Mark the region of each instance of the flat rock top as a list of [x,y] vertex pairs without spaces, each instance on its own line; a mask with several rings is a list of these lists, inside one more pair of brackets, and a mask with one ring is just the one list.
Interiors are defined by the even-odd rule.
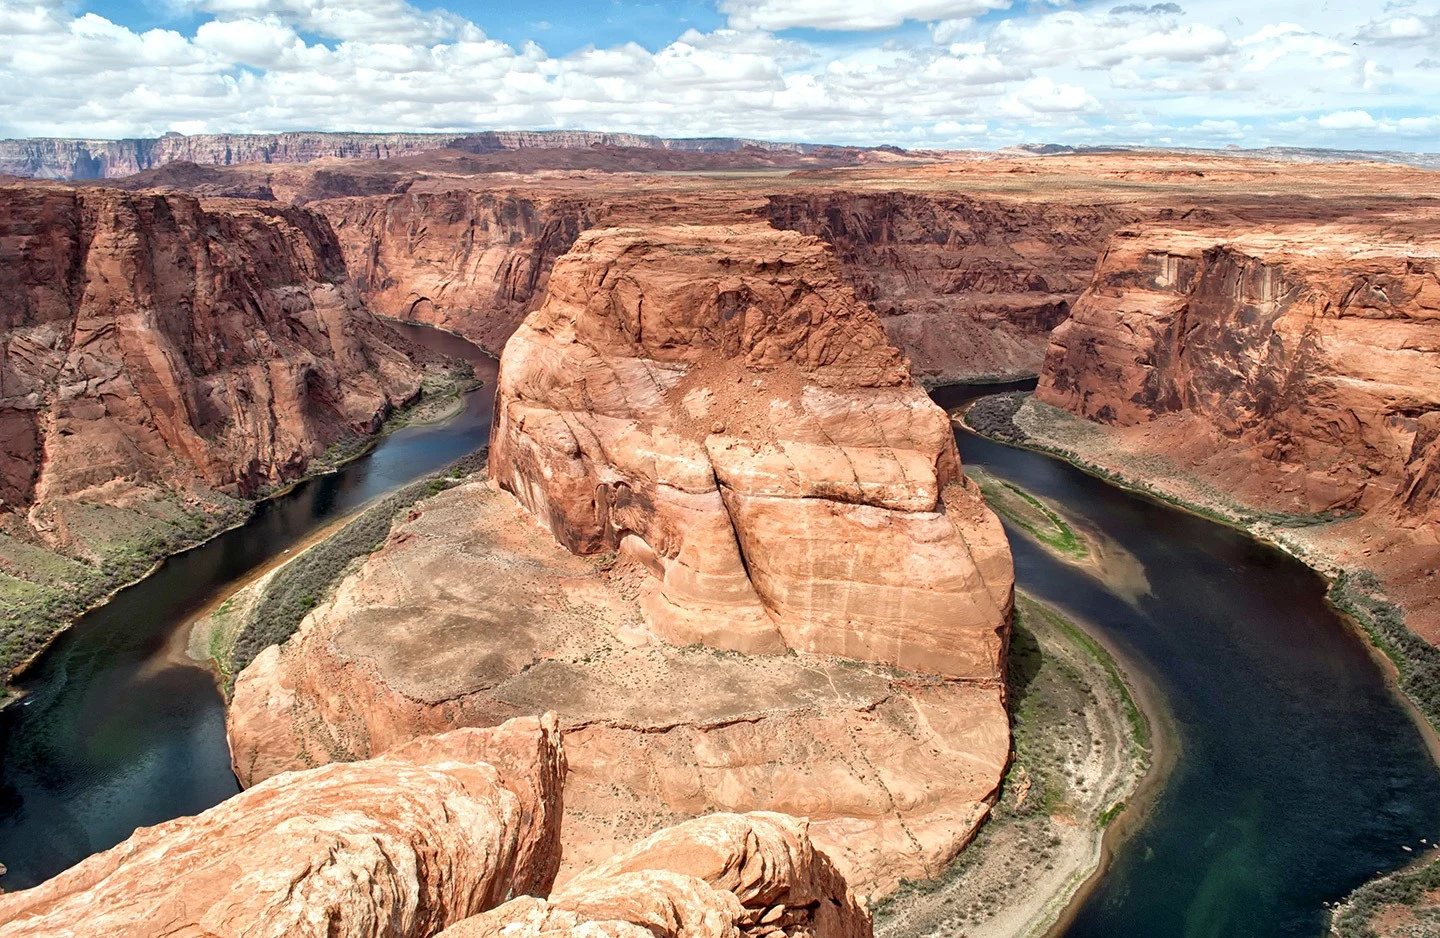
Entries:
[[677,648],[649,639],[635,598],[644,573],[605,559],[578,558],[554,543],[509,495],[472,481],[422,503],[418,515],[396,527],[388,544],[347,581],[316,627],[328,631],[332,648],[343,657],[366,660],[385,683],[409,697],[433,704],[482,691],[523,711],[557,710],[568,724],[606,721],[649,727],[720,723],[783,710],[835,707],[864,708],[892,693],[885,668],[810,656],[744,656],[696,646]]

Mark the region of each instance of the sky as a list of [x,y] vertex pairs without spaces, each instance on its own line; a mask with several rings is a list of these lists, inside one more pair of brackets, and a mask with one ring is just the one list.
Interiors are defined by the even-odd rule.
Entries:
[[216,132],[582,129],[928,148],[996,148],[1022,143],[1328,147],[1440,152],[1440,0],[1353,2],[1327,0],[1184,0],[1162,3],[1070,0],[306,0],[0,0],[0,137],[65,136],[99,138]]

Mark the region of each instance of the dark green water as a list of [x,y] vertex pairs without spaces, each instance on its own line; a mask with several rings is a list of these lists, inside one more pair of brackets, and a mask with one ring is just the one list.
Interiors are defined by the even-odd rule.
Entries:
[[[1053,459],[958,432],[961,457],[1064,507],[1065,513],[1139,560],[1149,591],[1128,597],[1011,531],[1019,586],[1096,627],[1144,671],[1161,693],[1175,719],[1181,758],[1138,831],[1120,847],[1109,870],[1068,931],[1069,938],[1316,938],[1323,933],[1326,902],[1334,902],[1375,874],[1402,866],[1415,856],[1401,848],[1440,839],[1440,775],[1417,728],[1362,642],[1324,602],[1325,582],[1297,561],[1227,528],[1118,489]],[[946,408],[997,389],[946,388],[933,395]]]
[[240,791],[230,767],[223,702],[208,671],[176,658],[173,639],[199,609],[226,587],[330,521],[488,442],[497,363],[454,335],[418,326],[396,325],[396,330],[437,351],[471,361],[485,386],[467,396],[465,412],[442,426],[404,428],[385,438],[371,453],[336,472],[302,484],[289,494],[262,504],[248,523],[167,561],[152,575],[86,616],[51,646],[22,683],[30,696],[0,713],[0,859],[10,870],[0,881],[7,890],[29,887],[128,837],[135,828],[202,811]]
[[[1324,582],[1292,559],[1225,528],[1115,489],[1058,461],[959,433],[963,458],[1060,504],[1086,528],[1132,554],[1142,568],[1149,591],[1128,597],[1011,532],[1020,586],[1102,630],[1154,682],[1175,718],[1182,757],[1140,829],[1118,851],[1114,864],[1067,933],[1078,938],[1262,938],[1321,935],[1325,903],[1412,857],[1400,847],[1440,839],[1440,777],[1419,734],[1362,644],[1323,603]],[[202,810],[237,792],[225,743],[223,704],[207,672],[173,659],[173,636],[208,599],[326,522],[486,442],[495,365],[458,338],[415,328],[410,334],[443,351],[474,359],[488,386],[470,397],[464,415],[444,427],[401,430],[366,458],[262,507],[248,525],[167,562],[156,574],[85,618],[50,649],[32,673],[29,702],[0,712],[0,859],[10,867],[5,888],[27,887],[128,836],[134,828]],[[934,394],[945,407],[996,389],[949,389]]]

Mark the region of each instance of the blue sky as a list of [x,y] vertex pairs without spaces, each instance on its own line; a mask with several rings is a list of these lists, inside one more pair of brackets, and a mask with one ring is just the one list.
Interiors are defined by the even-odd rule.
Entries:
[[673,135],[726,135],[926,148],[994,148],[1022,142],[1320,146],[1440,151],[1440,0],[1367,3],[1283,0],[1161,2],[1022,0],[540,0],[527,3],[465,0],[0,0],[0,136],[52,135],[106,137],[228,131],[336,130],[605,129]]

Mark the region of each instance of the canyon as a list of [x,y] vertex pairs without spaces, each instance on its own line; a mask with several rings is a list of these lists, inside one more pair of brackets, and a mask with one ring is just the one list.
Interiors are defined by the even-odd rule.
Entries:
[[[0,570],[17,598],[107,563],[140,538],[196,539],[258,496],[307,472],[333,443],[365,437],[421,389],[426,359],[380,320],[414,321],[452,331],[501,356],[488,467],[402,512],[382,544],[324,589],[291,639],[266,649],[236,678],[227,727],[234,772],[248,791],[202,816],[154,829],[9,902],[16,934],[39,934],[104,896],[133,894],[157,916],[175,908],[165,868],[136,865],[175,849],[226,868],[202,841],[238,836],[263,866],[310,862],[239,816],[313,818],[343,843],[399,843],[415,857],[433,839],[452,864],[483,848],[444,836],[425,797],[390,805],[373,777],[509,807],[473,826],[534,849],[503,869],[463,869],[476,895],[435,897],[365,851],[344,876],[400,886],[315,901],[347,923],[399,915],[390,934],[585,933],[867,936],[866,902],[945,872],[990,815],[1012,756],[1006,680],[1015,571],[1003,527],[965,475],[950,422],[920,385],[1038,375],[1038,390],[1007,417],[1036,444],[1250,526],[1333,575],[1365,575],[1364,593],[1429,642],[1440,642],[1440,367],[1440,279],[1431,173],[1405,166],[1285,164],[1178,154],[928,157],[620,139],[336,140],[257,141],[221,157],[229,141],[192,138],[104,156],[53,145],[19,169],[63,175],[147,170],[112,186],[29,182],[0,186],[5,341],[0,380]],[[550,752],[542,784],[481,742],[520,726]],[[217,893],[213,920],[241,932],[262,913]],[[662,166],[637,151],[725,157]],[[376,825],[351,832],[350,800]]]

